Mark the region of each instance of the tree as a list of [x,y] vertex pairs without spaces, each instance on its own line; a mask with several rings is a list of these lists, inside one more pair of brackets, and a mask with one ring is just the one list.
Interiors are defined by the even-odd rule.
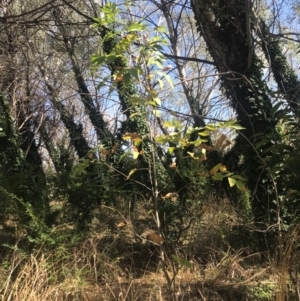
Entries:
[[213,58],[221,78],[224,91],[231,100],[231,105],[236,110],[239,123],[245,128],[237,138],[235,146],[225,157],[226,161],[230,160],[235,168],[247,170],[248,186],[251,192],[253,212],[255,218],[258,223],[276,224],[280,233],[281,227],[280,200],[284,195],[284,191],[281,182],[280,174],[275,176],[270,171],[270,157],[276,155],[276,146],[281,145],[282,141],[276,129],[278,119],[274,111],[271,99],[272,95],[263,78],[263,63],[258,57],[259,44],[255,40],[254,30],[257,26],[261,26],[258,31],[262,40],[262,48],[268,61],[270,57],[270,64],[276,81],[287,102],[293,110],[297,107],[298,91],[298,80],[293,70],[288,65],[279,45],[278,40],[272,36],[263,20],[256,17],[251,3],[242,1],[218,1],[214,3],[203,1],[192,1],[193,9],[199,31],[202,35]]

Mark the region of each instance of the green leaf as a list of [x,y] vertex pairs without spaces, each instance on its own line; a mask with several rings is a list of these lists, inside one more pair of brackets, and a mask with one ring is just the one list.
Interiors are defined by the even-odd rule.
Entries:
[[88,159],[83,158],[79,160],[80,164],[84,167],[85,167],[85,168],[90,166],[90,160]]
[[100,56],[96,54],[97,55],[92,55],[91,58],[92,63],[98,66],[100,66],[103,62],[104,64],[104,62],[106,58],[105,56]]
[[128,157],[131,153],[132,152],[127,152],[121,155],[119,160],[118,163],[120,163],[124,158]]
[[95,23],[102,24],[102,19],[95,17],[93,18],[92,18]]
[[160,69],[162,68],[162,64],[155,56],[151,56],[153,57],[148,58],[147,65],[150,66],[156,66]]
[[245,182],[246,179],[239,175],[232,175],[232,178],[239,180],[243,180],[242,181],[244,180]]
[[108,96],[110,96],[112,92],[114,92],[116,85],[116,83],[114,83],[110,85],[108,92]]
[[168,33],[166,27],[164,26],[158,26],[154,28],[154,32],[155,31],[162,33]]
[[228,180],[230,187],[233,187],[236,183],[237,182],[236,179],[235,179],[232,177],[228,177]]
[[221,173],[217,173],[213,175],[212,178],[213,180],[222,181],[224,177]]
[[229,127],[234,129],[237,130],[241,130],[245,129],[245,128],[237,124],[232,124],[234,125],[230,125]]
[[173,260],[177,262],[179,264],[187,268],[191,268],[192,267],[192,263],[189,261],[183,258],[177,256],[173,254],[171,255],[173,259]]
[[262,146],[268,142],[268,140],[266,139],[264,139],[259,142],[255,144],[255,147],[257,150],[261,148]]
[[119,9],[118,9],[116,4],[114,3],[108,2],[107,5],[103,6],[101,9],[102,12],[106,14],[104,15],[108,18],[115,19],[115,18],[119,11]]
[[139,75],[140,71],[139,68],[131,68],[129,71],[132,77],[136,78],[138,80],[139,79]]
[[108,55],[106,57],[106,62],[109,64],[116,60],[116,55],[112,54]]
[[240,181],[236,181],[237,188],[242,191],[247,191],[247,189],[244,184],[244,183]]
[[163,47],[161,45],[157,44],[156,44],[152,46],[153,48],[159,51],[164,51]]
[[157,91],[154,89],[150,89],[148,92],[150,97],[151,96],[153,98],[157,97],[158,95]]
[[165,120],[164,124],[167,128],[171,128],[175,126],[172,124],[170,123],[172,122],[166,121]]
[[163,145],[167,143],[168,142],[168,138],[167,140],[166,136],[163,135],[161,136],[156,137],[156,142],[159,143],[163,144]]
[[102,88],[105,84],[105,82],[103,81],[101,82],[97,85],[97,88],[98,90]]
[[251,138],[258,137],[260,137],[264,135],[264,133],[257,133],[253,135],[252,134]]
[[143,30],[147,27],[146,26],[145,24],[138,23],[134,23],[130,25],[128,29],[128,32],[142,31]]
[[144,104],[145,102],[146,101],[138,96],[130,96],[132,97],[128,97],[131,103],[132,102],[134,104],[138,103],[139,104]]
[[125,73],[123,76],[123,81],[126,86],[128,86],[130,82],[131,76],[131,74],[129,73]]

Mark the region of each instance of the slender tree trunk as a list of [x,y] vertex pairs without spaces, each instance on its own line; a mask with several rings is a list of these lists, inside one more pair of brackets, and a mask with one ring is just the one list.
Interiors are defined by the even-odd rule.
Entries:
[[65,47],[70,59],[76,82],[78,87],[78,91],[80,95],[82,102],[85,108],[94,127],[98,137],[103,145],[110,148],[115,144],[113,144],[114,138],[110,132],[105,121],[104,120],[103,116],[96,108],[92,97],[82,74],[82,72],[77,62],[77,61],[74,49],[74,42],[73,38],[68,38],[72,35],[69,35],[67,30],[63,24],[60,16],[62,13],[59,8],[53,8],[53,15],[55,19],[56,24],[62,36]]
[[81,123],[76,124],[71,113],[67,110],[60,100],[56,94],[54,87],[46,80],[45,72],[43,68],[39,68],[43,76],[50,95],[50,99],[55,109],[57,109],[60,114],[61,119],[68,131],[71,143],[74,147],[75,150],[80,158],[82,158],[87,155],[87,154],[90,149],[89,145],[84,136],[83,131],[83,127]]
[[260,19],[260,21],[255,18],[255,21],[259,24],[259,28],[258,33],[262,41],[262,48],[265,54],[266,59],[268,60],[274,77],[280,91],[285,98],[288,102],[291,108],[295,111],[295,109],[299,107],[300,101],[300,82],[295,72],[290,66],[288,62],[285,54],[284,54],[280,45],[280,38],[275,36],[270,32],[268,27],[264,21]]

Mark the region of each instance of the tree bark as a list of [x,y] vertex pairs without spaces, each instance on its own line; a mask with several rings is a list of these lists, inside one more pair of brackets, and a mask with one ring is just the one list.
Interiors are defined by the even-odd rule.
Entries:
[[[209,51],[214,60],[221,79],[224,92],[231,101],[232,107],[236,110],[238,123],[245,128],[239,134],[234,147],[225,157],[225,164],[236,171],[243,172],[248,180],[247,185],[251,192],[253,213],[258,225],[276,223],[272,212],[277,193],[263,162],[264,150],[279,142],[280,138],[275,128],[276,122],[272,113],[272,104],[268,94],[268,89],[262,78],[263,74],[263,66],[255,54],[252,43],[251,28],[249,30],[249,7],[244,0],[222,0],[213,3],[208,0],[193,0],[192,5],[198,28],[206,43]],[[256,143],[265,138],[268,142],[261,149],[256,149]],[[263,239],[259,243],[264,244]]]

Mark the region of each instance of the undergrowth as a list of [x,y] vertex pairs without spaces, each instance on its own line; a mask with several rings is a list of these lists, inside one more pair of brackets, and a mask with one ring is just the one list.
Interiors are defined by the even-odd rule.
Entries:
[[[39,240],[28,242],[25,232],[11,226],[14,242],[2,244],[1,251],[0,279],[1,301],[28,301],[107,300],[172,300],[166,278],[161,265],[160,246],[151,240],[149,234],[154,233],[152,229],[152,216],[141,210],[147,206],[141,206],[140,211],[134,218],[128,213],[103,206],[102,210],[95,212],[89,232],[78,234],[73,224],[64,224],[52,228]],[[261,254],[255,252],[245,240],[234,241],[236,228],[246,233],[251,231],[251,224],[242,224],[237,214],[233,215],[233,209],[227,201],[203,209],[201,217],[194,221],[186,220],[189,226],[177,242],[165,240],[163,243],[166,251],[167,273],[173,281],[173,295],[176,300],[239,300],[284,301],[289,294],[291,300],[299,300],[297,270],[299,270],[297,253],[298,231],[297,227],[282,237],[282,245],[271,260],[262,262]],[[2,236],[2,242],[6,241]]]

